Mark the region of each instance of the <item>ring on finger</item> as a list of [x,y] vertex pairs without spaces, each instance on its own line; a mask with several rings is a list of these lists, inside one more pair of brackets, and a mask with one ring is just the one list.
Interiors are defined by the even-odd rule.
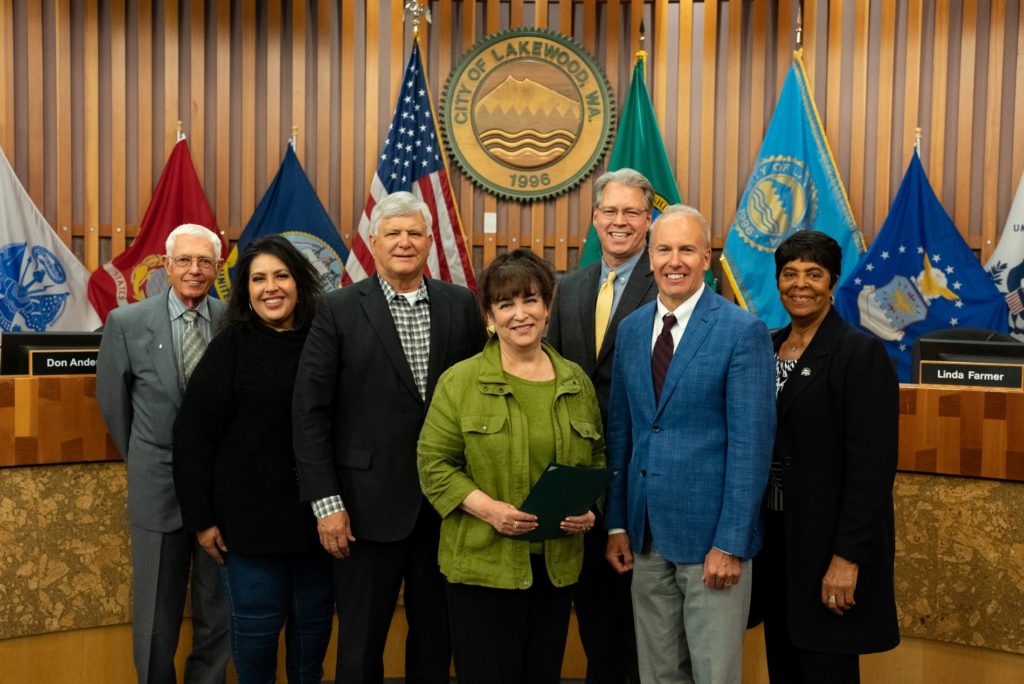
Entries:
[[513,521],[512,524],[513,529],[518,529],[519,526],[518,521]]

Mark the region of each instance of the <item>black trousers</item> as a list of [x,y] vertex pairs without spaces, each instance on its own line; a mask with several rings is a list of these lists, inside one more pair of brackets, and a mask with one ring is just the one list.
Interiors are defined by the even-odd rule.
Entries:
[[785,534],[783,513],[769,512],[766,516],[766,537],[758,568],[769,576],[764,579],[764,586],[772,588],[765,596],[764,630],[769,679],[772,684],[816,684],[823,681],[832,684],[859,684],[859,655],[815,652],[799,648],[792,643],[788,626],[788,600],[785,575]]
[[457,677],[459,684],[559,684],[567,635],[571,598],[571,587],[557,588],[550,584],[542,555],[531,555],[533,586],[524,590],[508,590],[456,583],[446,584]]
[[395,542],[378,542],[358,540],[350,545],[350,557],[334,561],[334,588],[339,620],[339,633],[335,679],[338,684],[379,684],[383,679],[383,652],[400,588],[404,580],[404,602],[409,628],[406,641],[405,680],[408,684],[448,684],[451,659],[451,646],[443,577],[440,573],[437,560],[440,517],[424,499],[414,531],[408,538]]
[[602,526],[597,526],[584,536],[584,560],[579,582],[574,586],[573,595],[581,640],[587,659],[586,684],[639,684],[635,629],[630,591],[632,572],[621,575],[615,571],[605,557],[608,533]]

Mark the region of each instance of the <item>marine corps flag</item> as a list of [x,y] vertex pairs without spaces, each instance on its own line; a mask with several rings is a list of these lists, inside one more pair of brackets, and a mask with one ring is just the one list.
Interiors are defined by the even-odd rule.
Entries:
[[234,269],[238,256],[252,240],[274,234],[282,234],[311,262],[318,273],[325,292],[341,287],[344,266],[348,251],[305,174],[291,144],[289,144],[280,168],[258,205],[218,276],[215,285],[217,296],[226,300],[230,295]]
[[5,154],[0,149],[0,332],[91,331],[100,326],[100,320],[87,297],[88,270],[62,242],[32,201],[11,167]]
[[466,248],[461,221],[449,181],[439,134],[420,55],[418,44],[414,40],[412,51],[404,73],[393,118],[388,130],[364,209],[345,268],[344,280],[346,284],[361,280],[374,273],[375,267],[368,243],[370,215],[377,202],[388,194],[398,191],[410,191],[429,206],[432,217],[432,241],[426,267],[427,274],[440,280],[466,286],[475,290],[476,284],[469,255]]
[[1024,343],[1024,176],[1022,176],[998,245],[985,266],[998,290],[1003,293],[1008,306],[1008,321],[1009,333]]
[[[214,215],[206,199],[192,163],[187,142],[183,136],[175,145],[157,184],[135,240],[125,251],[92,273],[89,279],[88,297],[104,322],[110,310],[119,306],[142,300],[151,295],[166,293],[168,282],[162,259],[166,238],[173,229],[184,223],[193,223],[205,226],[219,235]],[[226,255],[226,242],[222,247],[222,257]]]
[[900,382],[910,382],[912,345],[921,334],[934,330],[955,327],[970,327],[1007,332],[1007,304],[934,194],[915,151],[885,223],[868,251],[835,291],[835,307],[845,320],[880,338],[895,361]]
[[843,249],[842,275],[848,274],[864,251],[863,237],[857,227],[808,85],[800,53],[796,52],[750,179],[741,199],[721,257],[721,263],[739,303],[766,323],[769,328],[783,327],[790,320],[779,300],[774,274],[774,251],[783,240],[797,230],[818,230],[832,236]]

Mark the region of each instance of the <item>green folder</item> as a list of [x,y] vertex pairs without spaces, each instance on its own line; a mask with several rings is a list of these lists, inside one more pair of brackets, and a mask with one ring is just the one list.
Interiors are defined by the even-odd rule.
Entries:
[[537,515],[539,527],[528,533],[513,538],[525,541],[537,541],[568,536],[559,526],[566,516],[584,514],[606,490],[614,474],[610,469],[583,468],[550,463],[520,507],[521,511]]

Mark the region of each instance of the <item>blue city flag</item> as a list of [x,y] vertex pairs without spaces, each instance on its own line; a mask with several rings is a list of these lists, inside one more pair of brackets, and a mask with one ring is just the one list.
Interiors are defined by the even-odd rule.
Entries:
[[800,53],[796,52],[752,173],[740,202],[721,257],[721,263],[740,304],[772,328],[784,327],[790,320],[780,302],[775,279],[774,251],[781,242],[798,230],[816,230],[832,236],[843,249],[842,274],[849,273],[865,250],[863,237],[857,227],[808,84]]
[[340,288],[348,251],[303,170],[290,143],[280,168],[254,212],[237,243],[230,253],[215,283],[217,296],[225,300],[229,298],[234,269],[239,254],[252,240],[274,234],[283,234],[313,264],[320,276],[324,291]]
[[845,320],[880,338],[895,361],[899,380],[909,383],[911,375],[911,351],[914,340],[926,332],[953,327],[971,327],[1007,332],[1008,311],[1006,301],[965,241],[933,192],[916,152],[912,158],[888,216],[870,248],[835,291],[836,309]]

